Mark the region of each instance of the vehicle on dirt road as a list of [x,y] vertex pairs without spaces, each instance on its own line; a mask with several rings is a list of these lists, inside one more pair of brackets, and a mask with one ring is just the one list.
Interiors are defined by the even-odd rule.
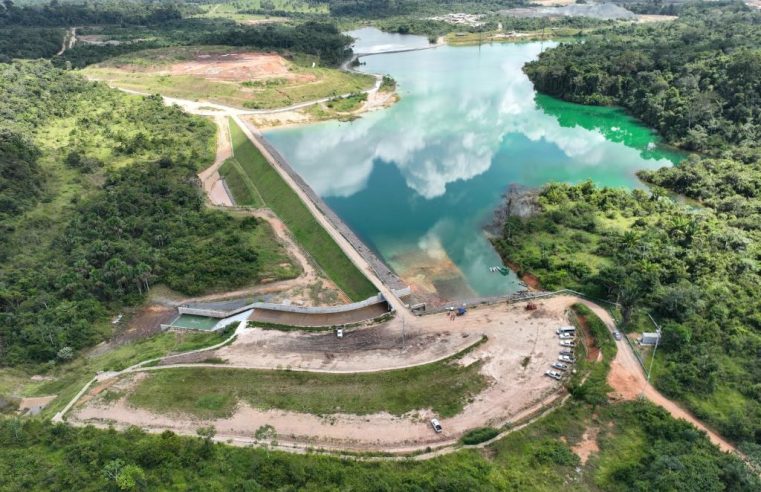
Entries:
[[339,339],[343,338],[344,334],[344,330],[341,328],[340,328],[336,330],[336,335]]
[[620,332],[619,331],[615,331],[613,334],[614,338],[618,341],[622,340],[622,336]]
[[568,369],[568,365],[560,362],[555,362],[550,366],[553,367],[555,369],[562,370],[560,371],[565,371]]
[[433,428],[436,433],[441,433],[443,429],[438,419],[434,418],[430,422]]
[[562,376],[562,374],[556,371],[552,370],[549,370],[545,372],[545,375],[557,380],[561,380]]

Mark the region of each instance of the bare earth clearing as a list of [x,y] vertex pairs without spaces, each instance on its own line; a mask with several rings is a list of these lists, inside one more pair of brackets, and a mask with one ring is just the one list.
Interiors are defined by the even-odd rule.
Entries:
[[165,73],[171,75],[189,75],[198,76],[210,80],[240,82],[252,80],[263,80],[281,78],[303,82],[311,82],[317,79],[313,74],[298,74],[291,71],[288,62],[280,55],[269,53],[243,52],[245,53],[199,54],[193,60],[172,64],[156,73]]
[[278,54],[266,52],[242,51],[223,46],[206,46],[201,47],[178,47],[151,49],[121,56],[83,69],[83,74],[92,79],[104,81],[117,87],[150,93],[159,93],[197,101],[214,101],[264,113],[275,112],[291,106],[296,109],[335,97],[373,89],[374,76],[319,66],[307,60],[292,61]]
[[[384,325],[348,332],[340,342],[332,333],[310,334],[254,329],[245,330],[234,343],[206,356],[224,358],[230,366],[266,369],[287,368],[325,372],[350,373],[396,369],[444,358],[463,349],[485,334],[488,340],[466,355],[460,362],[466,365],[482,360],[481,372],[491,382],[489,387],[475,398],[459,415],[441,420],[445,430],[441,435],[433,433],[427,420],[434,416],[427,408],[398,418],[385,413],[363,416],[336,414],[322,417],[278,410],[258,410],[242,403],[231,418],[207,421],[181,415],[161,415],[128,407],[126,397],[110,403],[96,397],[80,406],[68,419],[81,423],[113,424],[119,426],[136,425],[152,429],[171,429],[178,432],[193,433],[199,426],[214,425],[220,439],[253,439],[257,428],[272,424],[278,435],[278,441],[354,450],[407,451],[451,443],[469,429],[486,425],[498,427],[532,413],[561,394],[561,384],[543,375],[560,351],[554,329],[567,321],[565,310],[576,298],[559,297],[542,302],[538,311],[526,311],[523,304],[509,305],[503,304],[481,307],[454,321],[444,314],[426,316],[406,322],[398,317]],[[128,390],[135,375],[119,382]],[[405,329],[403,350],[401,329]]]

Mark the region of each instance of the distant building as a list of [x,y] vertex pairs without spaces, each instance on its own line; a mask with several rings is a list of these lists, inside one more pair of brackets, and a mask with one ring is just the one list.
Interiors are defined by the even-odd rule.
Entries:
[[656,332],[644,332],[640,338],[638,342],[642,345],[655,345],[659,343],[660,333]]

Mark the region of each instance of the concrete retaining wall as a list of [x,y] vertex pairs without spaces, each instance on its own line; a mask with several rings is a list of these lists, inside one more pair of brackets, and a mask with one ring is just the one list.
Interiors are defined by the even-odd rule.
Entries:
[[[335,306],[302,306],[281,304],[260,302],[256,302],[228,311],[223,311],[196,307],[180,306],[178,310],[180,314],[188,314],[222,319],[231,317],[249,310],[256,309],[260,309],[279,312],[284,312],[300,314],[328,314],[345,313],[360,310],[375,305],[386,302],[386,300],[382,294],[378,294],[362,301],[353,303]],[[409,287],[396,290],[395,294],[400,296],[409,295]]]
[[255,309],[265,309],[274,311],[287,312],[302,314],[328,314],[349,312],[384,302],[386,302],[381,293],[363,301],[347,304],[335,306],[322,306],[316,307],[276,304],[270,303],[254,303],[250,306]]

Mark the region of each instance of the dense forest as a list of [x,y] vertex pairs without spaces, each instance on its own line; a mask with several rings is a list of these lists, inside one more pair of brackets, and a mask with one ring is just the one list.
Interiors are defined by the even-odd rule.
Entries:
[[101,1],[90,3],[85,2],[77,3],[52,1],[48,4],[37,6],[16,6],[11,0],[5,0],[0,6],[0,26],[55,27],[67,27],[87,25],[102,25],[106,24],[125,25],[147,25],[164,23],[171,20],[176,20],[182,18],[182,12],[175,6],[168,3],[156,3],[141,1]]
[[[548,186],[539,196],[540,214],[527,219],[509,218],[497,246],[502,254],[538,276],[547,288],[572,287],[622,304],[626,329],[651,332],[654,328],[643,314],[649,311],[664,329],[654,377],[657,387],[668,395],[685,401],[692,411],[735,442],[761,443],[761,372],[757,363],[761,355],[761,274],[758,263],[761,250],[761,155],[758,144],[761,130],[761,15],[736,5],[728,11],[703,7],[686,9],[684,18],[666,25],[618,27],[580,43],[548,50],[524,68],[540,90],[574,102],[621,105],[663,134],[667,141],[684,148],[701,151],[676,167],[639,173],[644,180],[656,185],[651,194],[596,188],[592,184]],[[693,205],[676,203],[664,196],[673,191],[698,201]]]
[[[467,12],[484,13],[517,6],[527,2],[519,0],[329,0],[327,2],[332,16],[344,16],[366,18],[379,18],[392,16],[413,15],[428,15],[452,12]],[[325,3],[324,1],[314,0],[314,3]]]
[[4,115],[0,124],[0,226],[2,230],[2,263],[0,267],[0,359],[4,365],[54,361],[65,346],[75,350],[91,345],[103,337],[101,322],[114,307],[140,301],[150,286],[158,282],[189,294],[255,282],[259,265],[251,234],[258,224],[254,219],[240,219],[205,209],[195,175],[199,168],[211,162],[215,130],[209,122],[187,115],[177,108],[166,108],[159,97],[134,98],[54,68],[45,62],[19,62],[0,66],[0,114]]
[[634,24],[616,28],[591,36],[582,43],[565,44],[555,49],[545,51],[537,60],[526,65],[525,71],[540,92],[585,104],[613,104],[623,106],[647,124],[655,128],[670,142],[690,150],[715,153],[730,148],[735,155],[748,147],[757,147],[761,133],[761,39],[761,12],[751,12],[740,3],[733,8],[696,7],[685,10],[678,21],[664,24],[640,25]]
[[[125,432],[74,427],[35,420],[0,420],[0,490],[33,490],[219,490],[286,491],[309,490],[436,491],[563,490],[671,491],[676,490],[753,492],[761,485],[736,457],[721,453],[688,423],[671,419],[664,411],[647,403],[627,403],[597,407],[571,402],[566,407],[530,427],[507,436],[480,452],[471,449],[425,461],[364,462],[315,454],[296,454],[215,444],[207,438],[178,436],[168,431],[156,436],[133,428]],[[566,440],[577,441],[590,421],[600,427],[600,458],[582,465]]]
[[43,5],[18,7],[9,2],[0,6],[0,62],[8,62],[16,58],[52,58],[60,49],[64,39],[65,28],[77,27],[79,35],[104,36],[119,43],[96,43],[78,42],[61,56],[54,58],[54,63],[61,68],[80,68],[118,55],[146,49],[182,45],[196,45],[223,44],[233,46],[244,46],[256,49],[303,53],[318,56],[319,63],[329,66],[336,66],[350,55],[349,45],[350,39],[342,34],[333,24],[322,21],[308,21],[298,24],[282,24],[246,25],[223,19],[200,18],[189,16],[198,10],[190,3],[114,2],[108,1],[93,3],[52,3]]

